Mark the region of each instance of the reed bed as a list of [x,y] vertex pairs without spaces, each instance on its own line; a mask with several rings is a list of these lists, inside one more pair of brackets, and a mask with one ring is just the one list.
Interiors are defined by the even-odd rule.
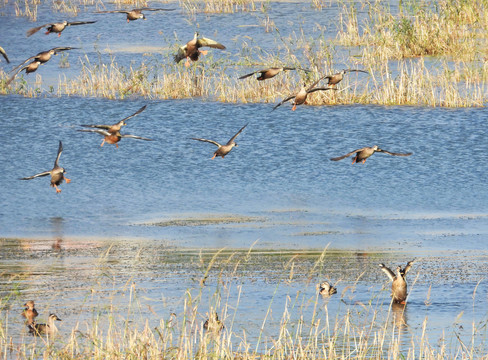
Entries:
[[[77,319],[71,329],[62,328],[61,332],[53,336],[33,337],[18,329],[22,326],[11,321],[14,316],[19,316],[18,312],[8,310],[19,295],[16,290],[3,294],[0,304],[0,357],[5,358],[34,359],[221,359],[434,359],[473,359],[487,356],[484,341],[486,330],[483,321],[472,325],[471,339],[462,339],[456,335],[456,323],[435,343],[430,342],[428,335],[429,323],[427,317],[414,334],[407,330],[403,305],[391,305],[385,296],[376,295],[366,304],[352,302],[356,286],[360,279],[331,298],[323,298],[315,291],[305,288],[298,293],[285,299],[281,314],[271,310],[279,286],[285,286],[297,276],[309,278],[307,285],[324,276],[326,250],[315,257],[311,267],[304,267],[298,254],[288,257],[279,271],[281,279],[269,289],[275,289],[262,319],[252,330],[242,329],[242,324],[247,323],[245,314],[240,311],[241,295],[246,289],[240,278],[241,269],[249,266],[248,262],[256,256],[250,249],[248,254],[222,250],[209,254],[198,255],[201,266],[200,281],[195,280],[196,286],[181,293],[182,304],[180,312],[161,316],[149,307],[143,289],[134,281],[118,281],[110,278],[108,269],[92,284],[86,284],[87,294],[77,313],[69,315]],[[340,314],[329,313],[330,301],[339,301],[345,304]],[[209,322],[208,330],[204,330],[204,320],[216,312],[224,325],[223,329],[216,320]],[[97,297],[108,287],[112,293],[109,299]],[[98,265],[103,267],[109,252],[104,250]],[[13,288],[18,278],[4,279]],[[88,300],[100,305],[92,309],[87,306]],[[450,331],[454,334],[455,342],[447,340]],[[123,306],[114,297],[124,297]],[[59,303],[67,301],[64,296]]]

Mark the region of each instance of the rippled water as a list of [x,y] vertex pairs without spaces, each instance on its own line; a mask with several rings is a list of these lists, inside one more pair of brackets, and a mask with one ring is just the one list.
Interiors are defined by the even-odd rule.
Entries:
[[[272,104],[225,104],[196,100],[152,101],[136,98],[120,101],[86,98],[25,98],[12,96],[1,97],[0,144],[0,227],[1,247],[2,297],[15,291],[16,297],[10,304],[14,331],[24,328],[17,314],[25,300],[33,297],[44,315],[53,310],[63,318],[62,331],[66,335],[77,322],[89,322],[92,314],[111,303],[121,311],[126,311],[129,283],[134,282],[140,300],[140,322],[149,317],[152,324],[174,312],[181,313],[186,288],[196,292],[209,260],[200,258],[199,249],[256,249],[268,255],[256,254],[234,274],[230,269],[223,273],[230,304],[238,304],[239,285],[243,287],[234,328],[237,333],[245,329],[255,340],[269,305],[275,314],[265,335],[273,336],[289,297],[302,304],[293,316],[311,316],[316,283],[320,278],[338,282],[339,294],[328,301],[328,311],[340,315],[369,303],[386,317],[389,302],[387,281],[376,265],[381,261],[393,267],[414,258],[418,259],[409,277],[410,295],[406,313],[406,348],[410,338],[420,338],[423,320],[428,316],[430,343],[444,336],[456,343],[453,328],[467,341],[473,323],[481,329],[487,314],[486,263],[486,240],[488,235],[487,134],[486,109],[452,109],[364,106],[301,106],[293,113],[288,105],[271,112]],[[60,38],[38,34],[18,42],[16,35],[35,25],[22,18],[2,17],[3,45],[14,64],[25,59],[25,53],[35,53],[56,46],[82,46],[82,51],[70,54],[71,69],[60,69],[49,63],[42,68],[45,89],[58,81],[58,73],[75,76],[80,68],[76,59],[84,54],[95,60],[100,49],[104,59],[112,49],[121,63],[130,64],[138,53],[160,56],[156,46],[173,46],[173,29],[181,40],[192,36],[179,10],[168,23],[169,13],[150,13],[147,20],[126,24],[122,14],[95,15],[86,13],[76,20],[100,19],[99,24],[83,26],[83,33],[67,29]],[[246,27],[245,35],[239,25],[259,23],[261,14],[197,15],[201,33],[240,47],[246,34],[257,41],[269,36],[256,27]],[[100,148],[101,136],[77,132],[81,124],[114,123],[146,105],[145,111],[129,121],[123,132],[151,138],[154,143],[123,138],[118,149],[108,144]],[[333,12],[318,12],[301,3],[301,15],[292,21],[285,16],[296,3],[271,8],[278,27],[288,33],[301,26],[312,32],[317,19],[332,22]],[[23,182],[17,179],[51,169],[60,139],[65,147],[60,161],[72,183],[61,185],[62,193],[57,195],[46,177]],[[392,152],[414,152],[406,159],[377,153],[363,164],[351,165],[351,158],[336,163],[328,160],[357,148],[376,144]],[[189,139],[197,136],[225,142],[246,123],[247,127],[237,139],[238,146],[224,159],[210,159],[216,147]],[[218,273],[211,273],[204,291],[206,305],[219,288]],[[133,40],[128,43],[125,32],[102,32],[109,25],[133,29]],[[310,273],[322,250],[328,246],[326,262],[316,273]],[[287,265],[293,254],[311,251],[298,257],[293,278]],[[38,23],[52,21],[42,13]],[[224,22],[230,29],[212,30]],[[269,254],[270,250],[284,250],[285,254]],[[325,32],[336,34],[333,26]],[[13,283],[10,275],[20,276]]]

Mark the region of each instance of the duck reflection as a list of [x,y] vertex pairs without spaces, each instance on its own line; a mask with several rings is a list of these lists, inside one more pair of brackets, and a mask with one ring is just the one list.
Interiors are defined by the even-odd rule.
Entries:
[[52,249],[58,251],[62,250],[62,245],[64,233],[64,218],[62,217],[51,217],[50,220],[52,232],[52,235],[54,240],[52,245]]
[[398,329],[399,335],[401,334],[402,330],[408,327],[406,314],[407,314],[406,308],[406,304],[398,303],[394,303],[394,301],[391,305],[392,315],[392,322],[394,326]]

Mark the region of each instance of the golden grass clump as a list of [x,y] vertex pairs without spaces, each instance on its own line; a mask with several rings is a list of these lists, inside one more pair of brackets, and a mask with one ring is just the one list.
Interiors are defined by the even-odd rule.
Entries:
[[243,11],[256,11],[256,4],[254,0],[179,0],[180,7],[190,13],[193,14],[200,12],[211,13],[233,13]]

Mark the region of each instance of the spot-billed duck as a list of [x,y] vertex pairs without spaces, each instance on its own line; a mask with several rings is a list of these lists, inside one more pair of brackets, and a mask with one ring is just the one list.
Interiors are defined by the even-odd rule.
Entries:
[[56,333],[58,330],[55,324],[56,321],[62,321],[61,319],[57,317],[58,316],[54,314],[50,314],[48,319],[47,324],[38,324],[36,323],[29,325],[29,332],[35,335],[40,335],[47,334],[51,335]]
[[383,264],[379,264],[379,266],[383,272],[387,275],[392,282],[392,294],[391,294],[394,303],[399,303],[404,304],[407,297],[407,289],[406,276],[409,271],[413,265],[414,261],[409,261],[403,270],[399,265],[396,270],[396,274],[390,269]]
[[25,318],[26,318],[26,324],[32,324],[34,321],[35,317],[38,317],[38,313],[36,309],[35,310],[35,305],[34,301],[30,300],[31,301],[27,301],[24,305],[26,308],[22,311],[21,315]]
[[352,164],[362,161],[363,165],[368,157],[372,156],[376,152],[380,152],[395,156],[409,156],[413,153],[395,153],[391,152],[381,149],[376,145],[372,147],[366,147],[352,151],[344,155],[337,157],[329,159],[333,161],[338,161],[350,156],[356,154],[353,159]]
[[341,81],[342,81],[344,76],[346,72],[360,72],[370,74],[367,72],[362,70],[354,69],[344,69],[340,72],[332,75],[325,76],[325,79],[329,80],[327,84],[334,87],[337,84]]
[[61,33],[66,27],[78,25],[89,24],[95,23],[97,21],[81,21],[69,22],[65,20],[65,21],[58,23],[49,23],[33,28],[29,29],[27,32],[27,37],[28,37],[34,34],[44,27],[46,27],[47,30],[45,34],[47,35],[51,33],[58,33],[58,37],[61,36]]
[[239,146],[234,141],[239,134],[246,128],[247,124],[246,124],[224,145],[222,145],[215,141],[206,139],[198,138],[190,138],[193,140],[197,140],[199,141],[211,143],[217,146],[218,146],[218,148],[214,153],[212,158],[210,159],[215,159],[215,157],[219,156],[223,158],[230,152],[233,148]]
[[317,286],[319,293],[323,296],[330,296],[336,293],[337,293],[337,289],[331,285],[327,282],[323,282],[317,285]]
[[135,20],[142,19],[146,20],[146,18],[142,11],[174,11],[175,9],[152,8],[150,8],[144,7],[146,8],[141,8],[129,10],[120,10],[102,11],[98,11],[95,13],[122,13],[126,14],[127,23],[128,23]]
[[65,177],[64,174],[66,170],[58,165],[59,159],[63,150],[62,142],[59,140],[59,146],[57,156],[52,170],[43,172],[32,176],[19,179],[22,180],[29,180],[33,179],[37,177],[41,177],[49,175],[51,176],[51,186],[55,188],[57,193],[60,193],[62,191],[57,187],[65,180],[68,184],[71,180]]
[[208,47],[220,49],[222,50],[227,48],[225,46],[213,40],[204,37],[198,38],[199,34],[198,32],[195,32],[194,38],[185,45],[179,48],[177,53],[174,57],[175,62],[178,63],[182,60],[186,58],[185,66],[187,67],[190,66],[189,59],[193,61],[197,61],[201,53],[205,55],[207,51],[200,50],[201,47]]
[[299,68],[287,67],[283,67],[277,68],[273,67],[273,68],[266,69],[253,72],[239,77],[239,79],[243,79],[259,73],[260,74],[256,79],[261,81],[275,77],[278,74],[283,71],[292,70],[301,70],[306,72],[310,72],[310,70],[303,69]]

